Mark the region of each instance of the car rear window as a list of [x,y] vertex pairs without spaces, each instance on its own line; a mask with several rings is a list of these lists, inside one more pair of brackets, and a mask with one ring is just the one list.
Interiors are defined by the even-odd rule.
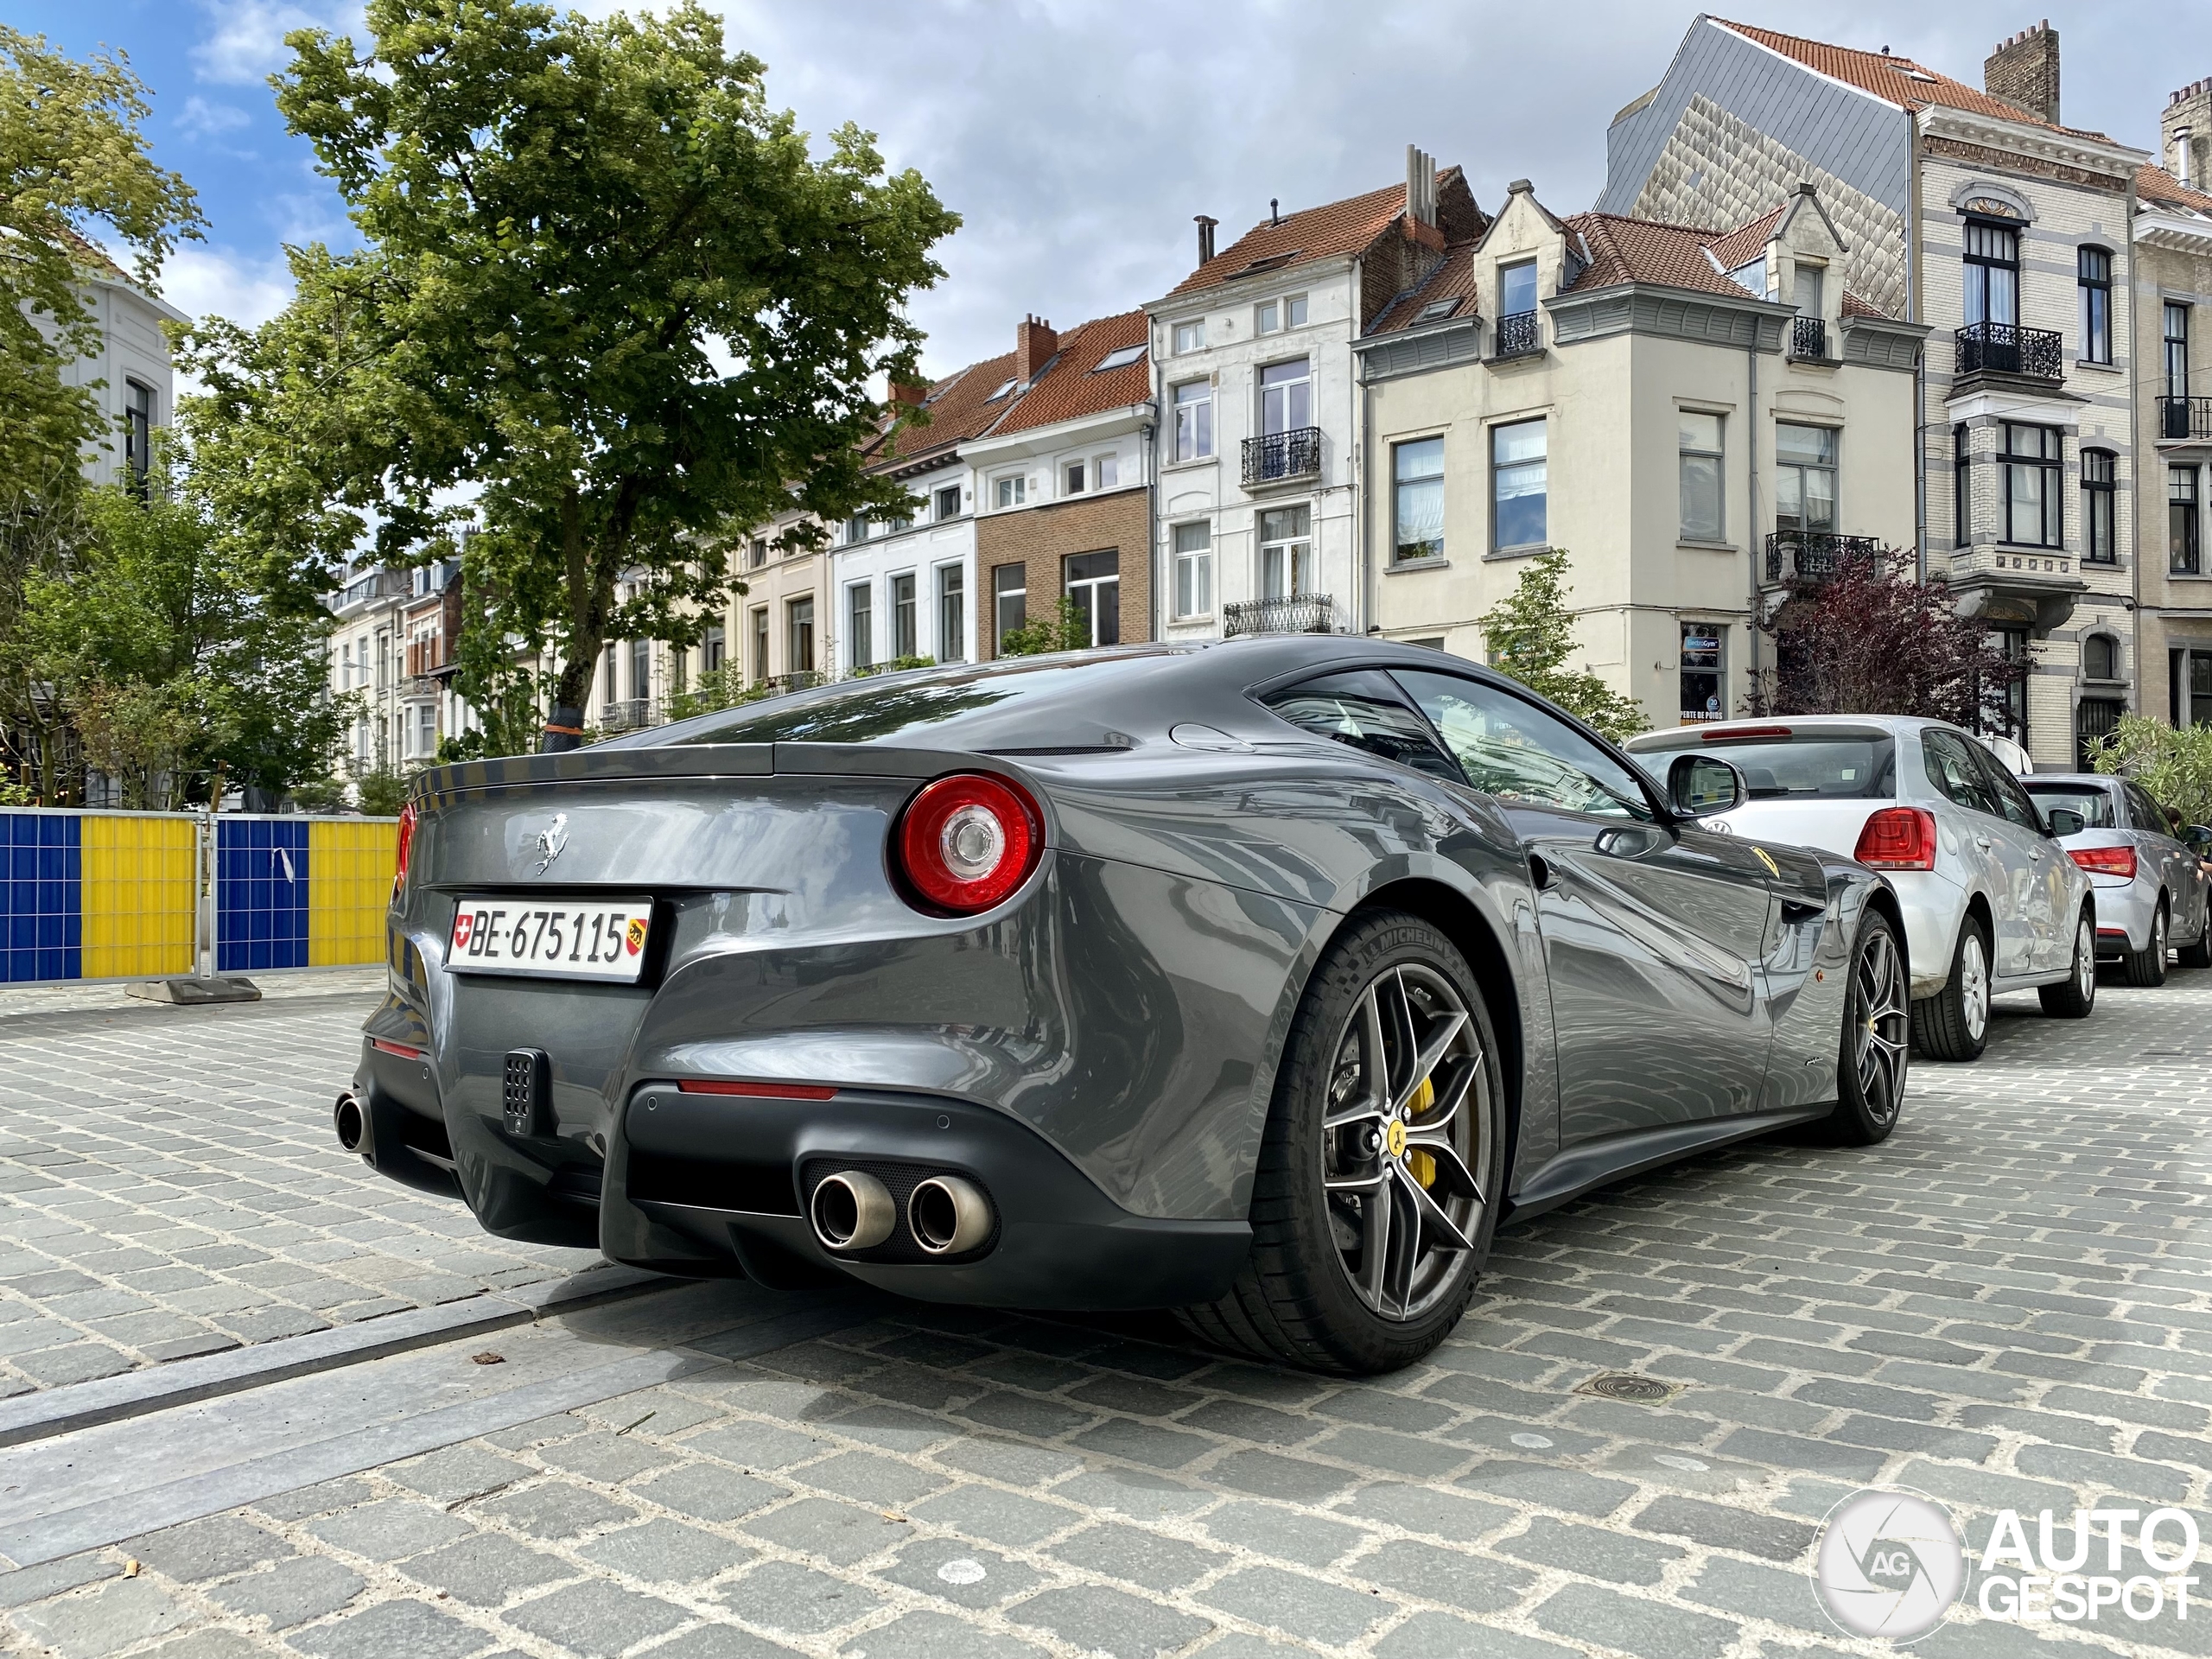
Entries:
[[[1733,742],[1717,737],[1696,743],[1695,749],[1729,760],[1744,772],[1752,799],[1875,799],[1893,798],[1895,791],[1895,746],[1892,739],[1854,734],[1827,735],[1808,730],[1786,737],[1764,736]],[[1691,746],[1641,748],[1637,756],[1661,773],[1675,755]]]
[[2106,791],[2079,785],[2026,784],[2028,791],[2046,815],[2054,808],[2069,810],[2080,815],[2086,828],[2109,829],[2116,827],[2113,799]]

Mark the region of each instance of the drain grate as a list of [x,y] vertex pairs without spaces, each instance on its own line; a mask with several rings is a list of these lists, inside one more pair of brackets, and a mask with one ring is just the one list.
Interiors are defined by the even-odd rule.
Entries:
[[1572,1391],[1575,1393],[1637,1404],[1653,1405],[1664,1404],[1682,1391],[1682,1385],[1630,1373],[1604,1373],[1589,1378]]

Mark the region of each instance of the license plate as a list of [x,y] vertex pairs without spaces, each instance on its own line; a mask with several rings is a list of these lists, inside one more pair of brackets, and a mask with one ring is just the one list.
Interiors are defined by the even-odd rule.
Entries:
[[640,976],[650,931],[652,904],[649,899],[534,904],[515,898],[461,897],[449,937],[446,966],[455,972],[534,976],[632,982]]

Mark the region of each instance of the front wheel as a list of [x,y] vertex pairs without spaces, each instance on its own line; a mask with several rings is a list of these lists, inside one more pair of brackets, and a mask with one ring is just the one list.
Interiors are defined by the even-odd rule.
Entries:
[[2208,910],[2203,924],[2196,940],[2177,949],[2177,964],[2183,969],[2199,970],[2212,968],[2212,910]]
[[2059,983],[2039,988],[2039,997],[2044,1014],[2055,1017],[2074,1019],[2088,1018],[2093,1009],[2096,993],[2095,957],[2095,931],[2094,918],[2085,907],[2077,918],[2073,959],[2068,979]]
[[1382,912],[1356,920],[1332,944],[1307,986],[1285,1046],[1254,1181],[1251,1255],[1229,1294],[1216,1303],[1180,1311],[1184,1324],[1204,1340],[1261,1359],[1349,1376],[1398,1370],[1427,1354],[1451,1330],[1465,1307],[1496,1226],[1505,1173],[1505,1096],[1494,1031],[1479,988],[1461,952],[1434,926],[1404,912]]
[[2154,912],[2153,923],[2146,949],[2139,952],[2129,952],[2123,960],[2128,985],[2139,988],[2153,988],[2162,985],[2166,978],[2169,932],[2167,907],[2163,899]]
[[1894,927],[1880,912],[1869,911],[1862,922],[1852,954],[1837,1068],[1838,1103],[1828,1122],[1835,1138],[1847,1145],[1873,1145],[1886,1139],[1897,1124],[1905,1088],[1910,1042],[1909,977]]
[[1927,1057],[1942,1061],[1972,1061],[1979,1058],[1986,1048],[1990,1011],[1989,941],[1981,921],[1971,914],[1962,922],[1948,982],[1939,992],[1912,1004],[1911,1026],[1913,1037]]

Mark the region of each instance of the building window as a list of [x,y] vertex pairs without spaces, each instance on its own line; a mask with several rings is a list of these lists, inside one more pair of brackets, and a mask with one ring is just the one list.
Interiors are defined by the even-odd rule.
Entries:
[[1112,489],[1118,486],[1118,457],[1113,453],[1095,457],[1092,462],[1092,488],[1100,491]]
[[2121,679],[2117,642],[2109,635],[2092,634],[2083,643],[2082,666],[2083,677],[2088,680],[2113,682]]
[[726,657],[726,631],[723,623],[713,623],[706,626],[702,645],[702,666],[705,672],[719,672],[724,666]]
[[1006,635],[1026,626],[1026,565],[1010,563],[993,569],[994,621],[995,649],[1002,651]]
[[1964,283],[1964,316],[1967,323],[2017,324],[2018,318],[2018,237],[2016,228],[1970,219],[1965,226]]
[[1837,529],[1838,433],[1835,429],[1778,422],[1776,427],[1776,522],[1777,530],[1832,532]]
[[809,673],[814,670],[815,605],[812,595],[804,595],[788,601],[787,672],[794,674]]
[[2111,564],[2117,563],[2116,458],[2112,452],[2085,448],[2081,452],[2084,563]]
[[1177,386],[1174,391],[1174,454],[1179,462],[1210,457],[1214,454],[1211,384],[1204,380]]
[[1070,556],[1065,562],[1065,589],[1083,621],[1089,644],[1094,646],[1117,645],[1119,641],[1119,556],[1116,549]]
[[1205,346],[1205,326],[1203,319],[1174,324],[1173,334],[1173,348],[1175,354],[1183,354],[1201,350]]
[[651,661],[651,640],[643,639],[630,641],[630,696],[632,700],[642,702],[650,698],[652,688]]
[[1306,296],[1294,296],[1281,300],[1262,302],[1255,309],[1255,332],[1264,334],[1305,326],[1307,320],[1307,301]]
[[1501,549],[1541,545],[1548,537],[1548,467],[1547,420],[1538,419],[1492,428],[1493,502],[1493,546]]
[[2083,246],[2078,251],[2082,359],[2094,363],[2110,364],[2113,360],[2111,315],[2111,252],[2101,247]]
[[1689,410],[1678,410],[1679,484],[1681,537],[1690,541],[1719,542],[1725,539],[1723,417],[1718,415]]
[[960,564],[950,564],[938,568],[936,578],[938,610],[938,663],[951,663],[964,660],[966,655],[964,570]]
[[[2003,734],[2024,745],[2028,737],[2027,677],[2016,677],[2006,690],[2005,711],[2000,724]],[[1989,630],[2008,663],[2026,663],[2030,658],[2029,637],[2025,628],[2000,627]]]
[[1954,459],[1955,478],[1954,512],[1954,547],[1965,549],[1972,541],[1972,467],[1970,431],[1967,423],[1960,423],[1954,426]]
[[1273,435],[1312,426],[1312,381],[1308,359],[1302,358],[1265,366],[1261,372],[1261,431],[1263,435]]
[[2056,548],[2062,544],[2062,505],[2060,489],[2062,434],[2056,429],[2006,423],[2002,429],[2005,447],[2000,461],[2004,493],[2005,541],[2012,544]]
[[912,572],[893,576],[890,580],[892,617],[892,652],[895,658],[911,658],[918,654],[918,620],[916,611],[916,577]]
[[1499,316],[1501,320],[1532,313],[1536,309],[1537,282],[1537,264],[1533,259],[1503,266],[1499,272]]
[[769,541],[765,537],[753,538],[750,548],[750,563],[753,568],[760,568],[766,563],[769,551]]
[[2169,653],[2171,668],[2170,720],[2177,728],[2184,725],[2212,726],[2212,649],[2177,649]]
[[2175,397],[2189,396],[2189,327],[2190,307],[2185,303],[2166,302],[2163,308],[2164,327],[2164,368],[2166,396]]
[[1680,624],[1680,720],[1686,724],[1721,720],[1726,714],[1725,632],[1720,624],[1686,621]]
[[959,517],[962,508],[962,490],[958,484],[938,488],[935,493],[935,518],[941,522]]
[[2196,465],[2169,466],[2170,569],[2176,574],[2199,575],[2202,565],[2199,469]]
[[1393,549],[1393,563],[1440,556],[1444,554],[1443,524],[1443,438],[1434,437],[1397,444],[1393,450],[1395,533]]
[[415,721],[412,753],[416,758],[429,759],[435,756],[438,741],[437,721],[437,708],[434,702],[416,705],[414,710]]
[[1078,461],[1065,464],[1064,470],[1065,493],[1073,495],[1084,493],[1085,486],[1086,467],[1084,461]]
[[1307,595],[1315,592],[1315,571],[1310,528],[1310,508],[1301,505],[1268,510],[1260,514],[1260,550],[1262,596],[1269,600]]
[[150,388],[134,381],[125,381],[125,462],[135,487],[143,493],[151,461],[150,438],[154,416],[154,394]]
[[1205,522],[1179,524],[1173,528],[1173,542],[1175,567],[1176,615],[1181,619],[1211,614],[1213,607],[1211,574],[1212,561],[1210,525]]
[[751,616],[753,678],[756,683],[764,682],[770,677],[770,624],[768,609],[765,606],[752,609]]
[[997,508],[1003,509],[1021,505],[1026,499],[1026,474],[1016,474],[999,478],[995,482],[995,501]]
[[874,664],[872,623],[872,583],[861,582],[848,588],[848,619],[847,633],[850,666],[855,669],[870,667]]
[[855,515],[846,522],[843,533],[848,545],[860,544],[866,541],[869,533],[869,520],[865,515]]

